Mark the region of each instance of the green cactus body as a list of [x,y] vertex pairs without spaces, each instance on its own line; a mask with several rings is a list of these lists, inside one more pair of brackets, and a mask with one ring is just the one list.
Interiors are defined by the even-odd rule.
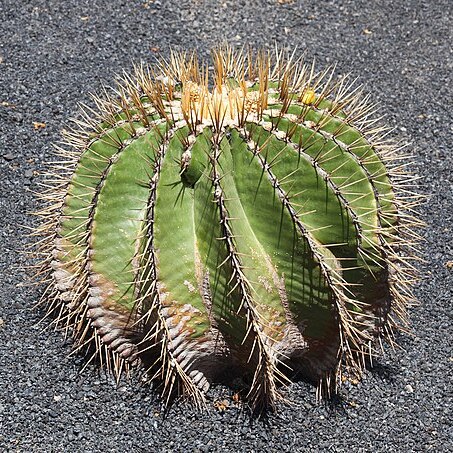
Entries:
[[249,399],[254,406],[273,405],[280,398],[279,387],[297,371],[318,383],[322,394],[339,385],[342,369],[359,376],[376,340],[391,339],[396,317],[404,320],[405,305],[410,298],[405,260],[398,258],[402,204],[395,191],[391,166],[392,147],[378,138],[381,131],[368,128],[370,110],[354,91],[323,73],[316,75],[300,62],[285,62],[280,52],[273,67],[269,55],[244,56],[228,48],[214,53],[214,88],[209,91],[207,74],[199,69],[195,56],[173,54],[170,64],[162,62],[157,70],[136,67],[135,76],[126,76],[118,89],[120,98],[95,99],[100,113],[87,112],[83,127],[66,138],[76,151],[59,149],[60,154],[69,158],[70,173],[52,172],[58,183],[51,195],[56,204],[41,213],[53,232],[44,244],[49,254],[42,265],[52,279],[45,297],[50,300],[50,310],[58,312],[58,322],[73,331],[80,348],[85,347],[118,375],[132,365],[148,367],[151,378],[161,379],[169,396],[176,387],[201,402],[208,387],[228,369],[243,369],[250,382]]

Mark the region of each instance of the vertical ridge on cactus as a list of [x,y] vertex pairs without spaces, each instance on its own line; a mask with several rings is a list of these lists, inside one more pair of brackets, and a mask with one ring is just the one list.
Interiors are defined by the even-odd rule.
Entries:
[[177,390],[202,405],[209,385],[229,369],[242,370],[250,385],[248,399],[253,407],[274,407],[281,398],[280,388],[299,372],[317,384],[320,396],[329,395],[341,384],[343,373],[360,377],[367,361],[382,348],[382,339],[394,345],[394,329],[408,329],[406,308],[413,300],[411,286],[415,278],[411,256],[403,256],[419,239],[413,228],[421,225],[412,213],[420,198],[408,188],[414,179],[406,173],[401,148],[390,140],[367,96],[345,77],[335,81],[333,68],[316,74],[314,67],[278,51],[274,54],[237,51],[227,46],[213,51],[214,71],[199,63],[195,53],[172,53],[169,61],[162,60],[156,66],[136,66],[132,75],[124,74],[113,93],[93,98],[96,108],[84,107],[73,129],[65,132],[65,145],[56,148],[58,160],[52,164],[40,194],[44,207],[37,213],[42,219],[35,248],[47,288],[41,297],[56,325],[73,335],[77,347],[118,376],[135,368],[145,368],[151,380],[161,381],[166,399]]

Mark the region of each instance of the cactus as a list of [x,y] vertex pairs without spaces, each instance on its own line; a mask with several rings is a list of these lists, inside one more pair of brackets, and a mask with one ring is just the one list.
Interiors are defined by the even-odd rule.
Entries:
[[394,345],[394,329],[407,329],[406,308],[413,298],[410,288],[414,269],[404,251],[418,239],[412,228],[420,223],[410,214],[418,199],[407,187],[412,181],[401,163],[401,147],[388,140],[366,95],[346,77],[335,81],[333,68],[317,73],[312,66],[279,50],[274,54],[236,51],[228,47],[213,50],[213,69],[199,63],[196,53],[172,53],[170,61],[163,60],[153,66],[137,65],[131,75],[124,72],[112,94],[93,96],[95,108],[84,106],[75,126],[65,133],[65,145],[55,149],[59,159],[52,164],[41,195],[46,204],[38,214],[44,219],[35,235],[42,236],[37,247],[47,288],[42,298],[56,325],[73,334],[76,346],[118,376],[140,366],[151,379],[161,382],[166,399],[177,391],[202,405],[210,383],[219,379],[226,370],[240,370],[249,381],[248,400],[254,408],[274,407],[282,398],[281,387],[299,373],[317,385],[319,396],[329,396],[347,376],[360,377],[368,360],[375,356],[384,339]]

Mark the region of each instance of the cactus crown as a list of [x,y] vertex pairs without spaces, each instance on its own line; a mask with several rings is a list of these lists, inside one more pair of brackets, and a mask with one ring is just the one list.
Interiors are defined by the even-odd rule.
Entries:
[[45,236],[37,244],[48,286],[43,298],[58,325],[72,332],[78,348],[85,349],[117,375],[143,363],[152,379],[159,378],[167,395],[177,388],[200,404],[209,385],[227,368],[242,369],[250,381],[249,399],[254,407],[273,406],[281,396],[278,387],[298,371],[318,384],[319,394],[330,394],[342,380],[342,372],[358,376],[382,339],[394,343],[393,328],[407,328],[406,308],[412,297],[413,268],[400,250],[418,238],[411,228],[419,222],[409,214],[417,200],[407,187],[411,181],[400,162],[400,148],[386,138],[387,129],[378,125],[375,108],[347,76],[335,81],[332,68],[320,73],[293,55],[245,52],[226,47],[213,51],[213,69],[200,64],[195,53],[174,53],[154,66],[136,66],[133,75],[123,74],[113,94],[93,98],[97,108],[84,107],[73,129],[65,132],[65,147],[55,147],[59,160],[53,163],[41,197],[47,205],[38,213],[44,220],[36,234]]

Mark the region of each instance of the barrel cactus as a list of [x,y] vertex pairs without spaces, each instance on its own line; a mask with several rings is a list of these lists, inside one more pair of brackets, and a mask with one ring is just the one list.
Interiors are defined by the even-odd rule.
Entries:
[[146,370],[149,379],[160,381],[166,399],[177,391],[201,405],[211,382],[219,380],[229,370],[239,370],[249,384],[247,398],[253,408],[275,407],[281,397],[281,386],[300,374],[316,384],[320,395],[330,395],[347,376],[359,377],[384,340],[394,343],[394,330],[407,328],[406,308],[412,299],[413,268],[404,251],[417,239],[411,210],[416,200],[407,187],[412,181],[401,166],[399,147],[387,140],[368,98],[346,77],[335,80],[332,69],[321,72],[286,53],[242,52],[227,47],[214,50],[212,67],[201,65],[195,53],[172,53],[169,61],[163,60],[153,66],[136,65],[132,75],[124,73],[112,92],[93,97],[95,107],[84,107],[73,128],[65,132],[65,146],[56,147],[57,158],[44,182],[42,222],[36,234],[42,236],[37,247],[47,287],[42,299],[57,325],[73,335],[77,348],[118,376],[137,367]]

